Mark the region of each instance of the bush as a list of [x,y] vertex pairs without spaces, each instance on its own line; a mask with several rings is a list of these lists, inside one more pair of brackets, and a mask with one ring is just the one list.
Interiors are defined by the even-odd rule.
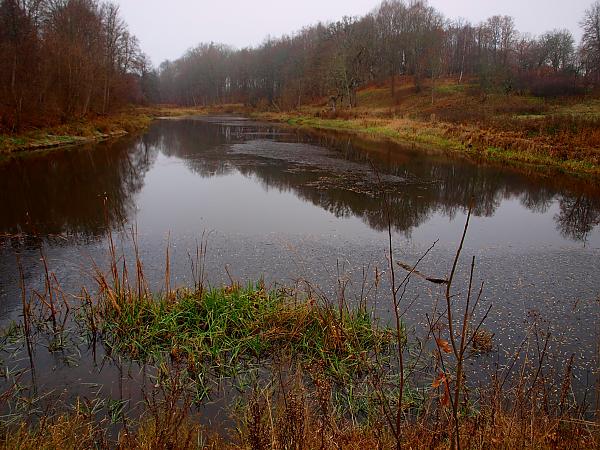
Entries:
[[538,71],[530,71],[518,77],[516,84],[518,89],[523,92],[527,92],[538,97],[549,98],[565,96],[572,96],[583,95],[585,92],[585,87],[575,73],[570,71],[548,72],[541,73]]

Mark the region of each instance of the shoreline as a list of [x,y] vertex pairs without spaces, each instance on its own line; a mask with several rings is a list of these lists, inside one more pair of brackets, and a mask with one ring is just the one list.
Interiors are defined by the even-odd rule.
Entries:
[[190,114],[200,114],[199,111],[187,108],[165,107],[140,107],[126,110],[104,117],[75,120],[64,124],[12,134],[0,134],[0,162],[6,160],[35,153],[40,151],[61,149],[73,146],[99,142],[124,136],[145,130],[155,120],[163,116],[182,116]]
[[[594,182],[600,179],[600,166],[589,161],[574,159],[561,159],[544,153],[508,149],[491,145],[485,146],[467,139],[460,139],[449,130],[454,125],[446,123],[428,123],[410,119],[389,119],[375,118],[353,119],[325,119],[313,116],[290,113],[257,113],[250,115],[255,118],[284,124],[297,129],[305,129],[333,131],[346,133],[376,142],[381,141],[391,142],[400,146],[412,145],[425,151],[435,150],[460,158],[465,158],[478,164],[492,163],[519,169],[534,170],[536,174],[550,176],[558,173]],[[472,127],[465,127],[457,132],[473,133],[476,129]]]
[[368,116],[357,118],[322,118],[308,111],[282,112],[264,112],[238,105],[218,105],[220,106],[197,108],[159,107],[138,108],[98,120],[87,120],[14,135],[0,135],[0,161],[6,160],[44,150],[53,150],[116,138],[144,130],[155,120],[165,117],[205,116],[213,114],[239,115],[275,123],[301,130],[306,129],[343,132],[376,142],[384,141],[403,146],[410,145],[428,151],[434,150],[477,163],[492,163],[519,169],[531,170],[540,175],[563,174],[592,182],[600,180],[600,165],[589,158],[569,158],[551,155],[552,149],[547,143],[511,135],[502,131],[484,130],[474,125],[458,125],[446,122],[428,122],[407,118],[391,118]]

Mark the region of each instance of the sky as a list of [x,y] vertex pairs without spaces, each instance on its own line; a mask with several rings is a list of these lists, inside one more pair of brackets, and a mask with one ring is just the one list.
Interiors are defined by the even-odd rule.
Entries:
[[[139,38],[142,50],[148,54],[156,66],[166,59],[176,59],[188,49],[202,42],[215,42],[227,44],[237,48],[259,45],[268,36],[276,37],[296,31],[307,25],[336,20],[344,16],[361,16],[371,11],[379,4],[379,0],[158,0],[117,0],[122,16],[128,24],[130,30]],[[450,18],[465,18],[476,24],[492,15],[498,14],[514,16],[518,30],[536,35],[557,28],[566,28],[572,31],[578,41],[580,37],[579,22],[593,0],[430,0],[429,4]]]

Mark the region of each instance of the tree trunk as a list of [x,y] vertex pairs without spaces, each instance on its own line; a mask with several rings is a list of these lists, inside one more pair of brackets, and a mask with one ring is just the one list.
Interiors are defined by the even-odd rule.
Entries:
[[462,82],[463,77],[465,60],[466,46],[466,40],[465,38],[465,43],[463,49],[462,59],[461,62],[461,67],[459,79],[459,84],[463,83]]
[[15,53],[14,53],[12,70],[11,77],[11,92],[15,108],[15,122],[13,126],[16,131],[20,128],[22,103],[22,99],[23,98],[19,99],[16,90],[16,76],[18,60],[17,57],[17,50],[15,47]]
[[106,115],[109,106],[110,86],[110,82],[108,73],[106,74],[105,80],[103,96],[103,102],[102,113]]

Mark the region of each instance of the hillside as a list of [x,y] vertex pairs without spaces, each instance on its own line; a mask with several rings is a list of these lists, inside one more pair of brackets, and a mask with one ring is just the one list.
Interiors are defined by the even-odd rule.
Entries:
[[371,85],[357,92],[357,106],[353,108],[334,106],[326,98],[290,112],[263,113],[259,116],[275,120],[283,120],[295,126],[342,130],[364,134],[374,138],[387,138],[404,143],[410,142],[458,153],[473,159],[493,160],[511,164],[526,164],[564,172],[596,176],[600,174],[600,100],[593,97],[544,98],[494,91],[484,93],[475,82],[458,83],[455,79],[440,80],[432,87],[430,82],[418,93],[410,79],[403,79],[392,96],[390,85]]

